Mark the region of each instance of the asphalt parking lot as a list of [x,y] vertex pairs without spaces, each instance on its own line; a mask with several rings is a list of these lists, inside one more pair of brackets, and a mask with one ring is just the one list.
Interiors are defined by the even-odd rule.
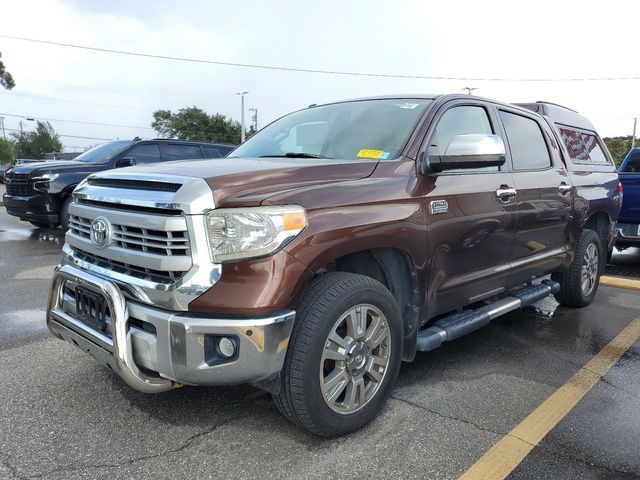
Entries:
[[[295,428],[279,415],[269,396],[248,386],[221,388],[184,388],[152,397],[133,391],[108,370],[74,347],[49,336],[44,319],[49,280],[63,241],[61,232],[38,230],[9,216],[0,207],[0,379],[0,478],[44,478],[48,479],[119,478],[391,478],[454,479],[461,475],[585,365],[640,314],[640,293],[602,286],[595,303],[583,310],[561,309],[550,298],[527,310],[502,317],[487,327],[430,353],[420,354],[414,363],[404,365],[391,399],[378,418],[363,430],[337,440],[320,440]],[[509,477],[518,479],[631,479],[640,477],[640,343],[636,340],[613,366],[528,455]],[[640,266],[640,252],[631,249],[613,257],[615,265]]]

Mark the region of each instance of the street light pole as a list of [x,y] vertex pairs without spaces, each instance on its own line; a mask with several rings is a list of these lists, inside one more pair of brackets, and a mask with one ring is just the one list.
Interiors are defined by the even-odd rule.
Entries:
[[245,139],[245,115],[244,100],[244,96],[250,92],[245,91],[243,92],[239,92],[235,94],[242,96],[241,97],[241,143],[244,143]]
[[6,134],[4,125],[4,121],[5,117],[0,116],[0,126],[2,127],[2,131],[3,139],[6,140]]

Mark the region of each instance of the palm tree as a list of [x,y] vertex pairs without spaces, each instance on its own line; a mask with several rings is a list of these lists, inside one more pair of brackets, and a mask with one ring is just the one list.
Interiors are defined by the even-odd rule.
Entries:
[[[0,61],[0,86],[5,87],[3,88],[10,90],[16,85],[12,76],[9,72],[5,70],[5,67],[2,61]],[[0,57],[1,59],[1,52]]]

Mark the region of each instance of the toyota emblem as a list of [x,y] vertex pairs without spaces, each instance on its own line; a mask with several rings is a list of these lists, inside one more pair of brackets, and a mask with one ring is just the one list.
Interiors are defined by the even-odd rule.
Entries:
[[90,238],[93,244],[97,247],[101,249],[106,248],[110,244],[111,238],[111,225],[107,218],[101,217],[97,217],[92,221],[90,229]]

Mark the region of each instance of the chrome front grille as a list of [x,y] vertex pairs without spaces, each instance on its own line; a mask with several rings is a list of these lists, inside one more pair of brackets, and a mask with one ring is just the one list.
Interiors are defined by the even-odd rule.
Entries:
[[162,284],[170,284],[181,278],[187,271],[165,271],[142,267],[118,261],[90,253],[77,248],[72,248],[74,253],[74,257],[100,268],[116,272],[121,274],[140,279]]
[[[192,266],[192,253],[185,216],[151,214],[147,214],[78,203],[73,203],[69,210],[70,218],[66,241],[73,250],[74,257],[101,269],[134,278],[166,285],[174,283],[184,276]],[[91,224],[98,216],[110,222],[110,239],[105,247],[94,244],[91,238]]]
[[[114,244],[122,248],[168,256],[177,255],[190,255],[189,240],[187,231],[169,231],[159,230],[116,224],[112,224],[113,233],[112,233]],[[90,237],[91,219],[75,215],[70,215],[69,228],[73,233],[81,237],[89,239]]]
[[[119,169],[92,175],[75,189],[73,195],[74,200],[69,207],[70,225],[62,251],[62,263],[106,279],[115,284],[126,298],[165,309],[177,311],[187,311],[191,302],[204,293],[220,279],[222,266],[211,261],[204,215],[215,207],[213,193],[209,185],[201,178],[176,175],[169,172],[147,172],[141,166],[134,169]],[[91,236],[91,225],[100,216],[102,222],[97,222],[93,240]]]
[[23,196],[29,196],[34,194],[33,183],[30,179],[28,174],[23,174],[9,173],[5,179],[6,187],[6,192],[8,195]]

